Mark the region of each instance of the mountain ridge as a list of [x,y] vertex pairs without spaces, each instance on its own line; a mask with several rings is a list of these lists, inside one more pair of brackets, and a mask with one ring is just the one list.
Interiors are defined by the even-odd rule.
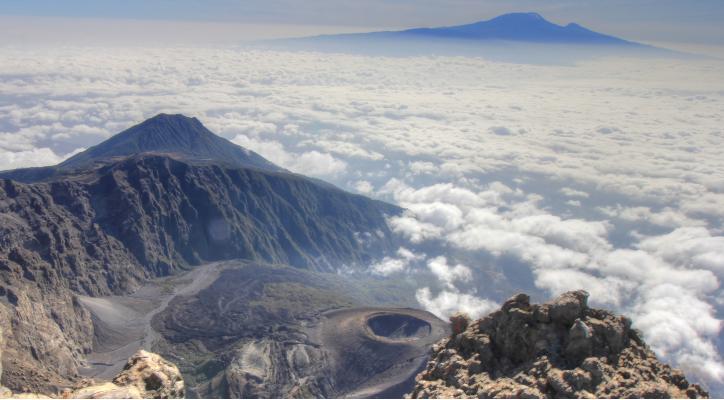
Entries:
[[516,42],[603,45],[649,48],[654,48],[648,45],[627,40],[594,31],[574,22],[562,26],[549,21],[539,14],[534,12],[517,12],[499,15],[493,18],[460,25],[433,27],[422,27],[399,30],[392,30],[356,33],[336,34],[329,34],[297,38],[291,38],[286,40],[302,40],[361,39],[367,37],[372,38],[395,39],[413,38],[460,39],[483,42],[490,41],[507,41]]
[[479,56],[502,62],[569,65],[579,60],[611,55],[617,56],[690,58],[698,56],[628,40],[592,30],[574,22],[562,26],[549,21],[538,13],[528,12],[520,12],[501,15],[491,19],[458,25],[354,33],[332,34],[271,40],[255,42],[263,47],[280,48],[286,50],[298,50],[390,56],[450,55]]
[[[81,163],[38,181],[24,182],[0,177],[0,324],[7,326],[3,384],[14,391],[51,392],[79,378],[78,371],[93,347],[94,327],[91,315],[78,300],[78,296],[126,295],[151,278],[175,274],[204,263],[235,258],[275,263],[322,272],[361,268],[397,248],[385,218],[403,211],[399,207],[347,192],[319,181],[274,168],[264,169],[254,165],[234,165],[235,158],[219,161],[199,159],[198,153],[184,153],[176,144],[190,143],[184,135],[176,142],[142,148],[156,150],[127,155],[128,151],[106,152],[80,159]],[[228,154],[241,154],[229,142]]]
[[633,46],[644,46],[644,45],[593,31],[576,23],[570,23],[564,26],[553,23],[547,20],[538,13],[509,13],[487,20],[474,22],[469,24],[431,28],[416,28],[390,32],[405,35],[427,35],[431,36],[477,40],[502,40],[536,42],[588,44],[599,44]]
[[267,171],[288,172],[252,151],[237,145],[224,138],[216,135],[205,127],[198,119],[178,114],[169,114],[161,113],[133,126],[90,148],[69,158],[54,166],[15,169],[7,171],[0,171],[0,178],[12,179],[27,183],[58,178],[76,171],[114,162],[123,158],[146,153],[163,154],[193,163],[211,163],[222,164],[232,167],[255,168]]

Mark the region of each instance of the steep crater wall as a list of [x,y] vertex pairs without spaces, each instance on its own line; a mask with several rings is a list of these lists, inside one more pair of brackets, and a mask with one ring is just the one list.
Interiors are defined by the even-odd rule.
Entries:
[[410,315],[390,313],[382,313],[384,314],[372,315],[367,320],[367,325],[374,335],[394,340],[417,339],[423,338],[431,334],[432,328],[429,322],[423,320]]

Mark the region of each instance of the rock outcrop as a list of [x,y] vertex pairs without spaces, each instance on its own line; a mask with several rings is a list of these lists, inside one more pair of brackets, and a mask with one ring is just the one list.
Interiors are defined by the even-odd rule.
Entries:
[[61,398],[84,399],[136,399],[151,398],[155,399],[178,398],[184,398],[185,392],[185,384],[177,367],[156,354],[141,350],[131,357],[121,373],[110,382],[97,383],[92,380],[84,380],[71,389],[66,389],[56,396],[49,396],[33,393],[14,393],[7,389],[0,387],[0,398]]
[[7,388],[2,385],[2,375],[3,371],[2,362],[2,357],[4,345],[4,341],[3,330],[2,326],[0,324],[0,398],[6,398],[11,396],[12,392]]
[[[467,328],[435,345],[427,369],[418,375],[415,389],[407,396],[414,398],[706,398],[709,394],[696,384],[690,384],[681,371],[660,362],[643,341],[639,332],[631,328],[631,320],[603,310],[588,308],[587,303],[588,294],[584,291],[567,292],[552,301],[544,304],[531,304],[528,295],[519,294],[506,301],[501,309],[477,321],[467,321]],[[453,319],[454,326],[465,326],[459,314]]]

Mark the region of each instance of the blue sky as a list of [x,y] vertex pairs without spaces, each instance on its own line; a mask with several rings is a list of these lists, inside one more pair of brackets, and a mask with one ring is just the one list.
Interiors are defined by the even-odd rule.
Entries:
[[670,0],[606,1],[582,0],[514,0],[372,0],[364,1],[342,0],[313,0],[309,1],[287,0],[215,0],[211,1],[191,0],[65,0],[3,0],[0,4],[0,15],[16,16],[70,17],[186,21],[208,21],[254,24],[332,26],[344,26],[352,28],[394,28],[456,24],[491,18],[502,13],[518,11],[535,11],[558,23],[577,22],[593,29],[636,40],[724,45],[724,31],[721,22],[724,18],[724,0],[699,0],[690,2]]

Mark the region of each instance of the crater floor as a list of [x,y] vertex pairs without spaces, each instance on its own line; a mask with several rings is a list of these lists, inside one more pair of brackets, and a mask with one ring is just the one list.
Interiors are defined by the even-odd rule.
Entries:
[[387,286],[390,282],[364,282],[367,278],[318,273],[287,267],[237,261],[231,261],[198,267],[184,275],[153,281],[131,295],[122,297],[83,298],[81,303],[92,312],[96,333],[94,352],[90,357],[86,375],[103,378],[118,373],[128,355],[141,348],[158,352],[179,366],[187,383],[187,396],[244,398],[259,397],[401,397],[413,387],[415,375],[425,367],[432,345],[448,333],[448,325],[430,313],[412,308],[379,306],[385,304],[411,305],[414,299],[403,297],[390,297],[390,293],[415,293]]

